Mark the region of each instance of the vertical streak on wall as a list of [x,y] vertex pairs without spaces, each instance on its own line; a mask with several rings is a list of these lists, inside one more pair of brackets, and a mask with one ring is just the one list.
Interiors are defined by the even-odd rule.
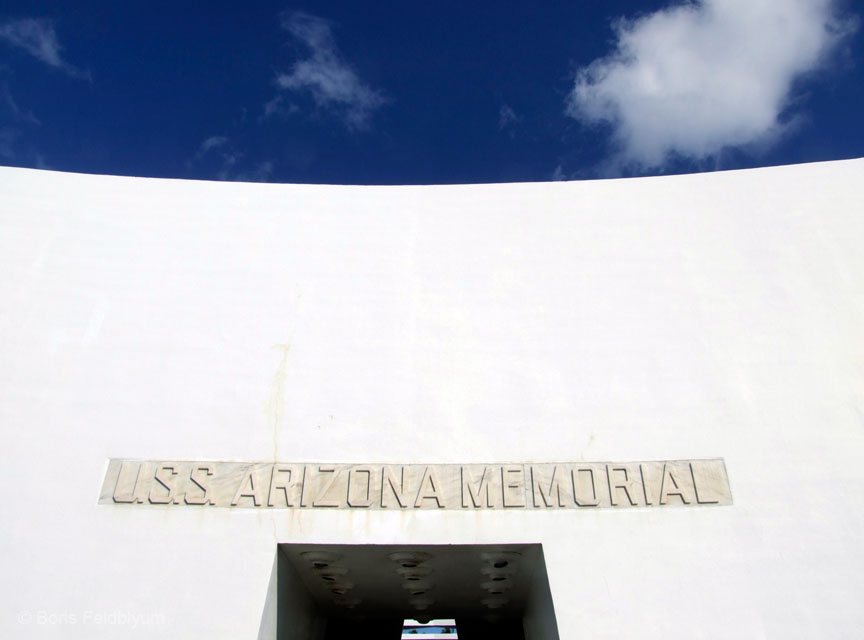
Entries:
[[278,462],[279,456],[278,450],[279,434],[279,428],[281,424],[284,411],[284,401],[287,361],[291,346],[290,340],[289,343],[274,345],[274,348],[281,350],[282,354],[280,360],[273,382],[270,395],[267,402],[266,407],[271,422],[273,443],[273,460]]

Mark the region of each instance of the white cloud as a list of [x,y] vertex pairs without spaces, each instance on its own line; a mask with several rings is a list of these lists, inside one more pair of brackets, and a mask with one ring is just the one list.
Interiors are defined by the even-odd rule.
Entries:
[[58,40],[52,23],[49,20],[26,18],[6,22],[0,25],[0,39],[15,47],[22,49],[40,61],[50,66],[63,71],[71,76],[91,80],[90,71],[83,71],[64,60],[60,53],[62,48]]
[[499,130],[503,130],[511,126],[519,123],[522,119],[509,105],[503,104],[499,110],[499,119],[498,126]]
[[31,111],[21,108],[13,98],[7,87],[3,86],[0,94],[7,111],[12,117],[13,120],[33,125],[37,125],[41,124],[37,117]]
[[356,73],[344,59],[333,38],[330,25],[326,20],[303,12],[291,12],[283,15],[282,26],[297,40],[308,48],[310,57],[296,62],[288,73],[279,74],[276,79],[277,87],[288,91],[307,92],[319,107],[330,109],[339,114],[347,127],[356,130],[367,128],[372,114],[387,101],[382,93],[370,87],[360,79]]
[[200,144],[193,158],[187,162],[187,167],[204,164],[212,164],[214,158],[217,165],[214,169],[216,179],[224,181],[267,182],[275,169],[272,161],[264,161],[250,169],[240,169],[245,154],[238,150],[226,135],[213,135],[204,139]]
[[264,111],[261,119],[267,118],[274,115],[278,115],[287,117],[296,112],[299,111],[299,107],[295,104],[286,101],[284,96],[278,95],[264,104]]
[[32,145],[28,144],[20,129],[13,127],[4,126],[0,128],[0,159],[7,160],[13,160],[21,166],[30,166],[39,169],[52,169],[45,161],[44,158]]
[[226,135],[213,135],[204,139],[200,144],[192,159],[187,164],[190,168],[193,164],[197,164],[207,157],[217,157],[219,166],[216,173],[219,180],[230,180],[233,174],[235,166],[243,156],[241,152],[235,149]]
[[211,150],[223,146],[228,142],[228,138],[226,136],[218,135],[214,135],[203,140],[199,147],[197,154],[198,156],[202,156]]
[[232,180],[244,182],[268,182],[274,170],[274,165],[272,161],[263,161],[251,170],[242,171],[232,178]]
[[819,68],[838,42],[856,28],[852,20],[836,16],[833,0],[694,0],[632,20],[621,20],[615,27],[617,44],[614,52],[579,70],[567,103],[567,114],[587,124],[604,123],[611,125],[616,154],[611,163],[619,166],[661,167],[675,154],[696,159],[715,157],[723,148],[769,143],[782,133],[795,80]]
[[7,159],[13,159],[16,155],[14,148],[16,139],[18,136],[18,131],[9,127],[0,127],[0,158]]

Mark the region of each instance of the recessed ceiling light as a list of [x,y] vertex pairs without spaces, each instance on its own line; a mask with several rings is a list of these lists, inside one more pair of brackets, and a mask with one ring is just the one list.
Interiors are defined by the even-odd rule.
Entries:
[[503,607],[508,601],[507,599],[502,597],[496,596],[490,596],[492,597],[485,598],[481,600],[481,604],[485,606],[490,609],[497,609]]
[[491,593],[500,593],[512,587],[512,582],[508,579],[504,579],[495,581],[493,580],[481,583],[481,587]]
[[425,610],[435,602],[431,598],[425,597],[415,597],[410,599],[409,598],[409,603],[416,609],[421,610]]
[[419,566],[419,567],[410,568],[402,567],[397,568],[397,573],[407,579],[418,579],[430,575],[432,572],[431,568]]
[[303,559],[310,562],[314,567],[316,563],[325,563],[325,566],[337,561],[343,556],[337,553],[321,551],[308,551],[300,554]]
[[398,552],[389,554],[389,558],[404,568],[415,568],[431,558],[431,554],[422,552]]

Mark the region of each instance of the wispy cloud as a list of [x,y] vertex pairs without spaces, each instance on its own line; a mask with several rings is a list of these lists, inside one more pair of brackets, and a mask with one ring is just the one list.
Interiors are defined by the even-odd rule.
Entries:
[[0,90],[0,98],[2,98],[2,102],[6,109],[12,120],[33,125],[37,125],[41,124],[37,117],[30,111],[19,106],[9,91],[8,87],[4,86]]
[[7,161],[14,161],[22,166],[27,166],[34,167],[38,169],[51,169],[40,152],[26,141],[26,137],[22,135],[22,130],[18,128],[7,126],[0,126],[0,159]]
[[274,163],[270,161],[264,161],[250,169],[241,171],[235,175],[232,179],[236,181],[247,182],[268,182],[274,170]]
[[[308,57],[294,63],[289,72],[279,74],[276,78],[276,85],[281,89],[292,92],[309,94],[318,107],[327,109],[337,114],[348,129],[355,130],[367,129],[373,113],[388,101],[383,94],[362,81],[352,67],[344,58],[335,42],[329,21],[307,13],[295,11],[282,14],[282,26],[291,36],[308,50]],[[271,112],[277,111],[282,105],[270,101]]]
[[43,19],[24,18],[8,21],[0,25],[0,39],[10,45],[23,50],[45,64],[62,71],[73,77],[92,80],[90,72],[80,69],[66,61],[61,55],[62,49],[51,21]]
[[263,113],[261,119],[265,119],[272,116],[277,115],[285,117],[289,116],[298,111],[299,111],[299,107],[295,104],[285,99],[285,96],[281,95],[277,95],[272,99],[265,103]]
[[[220,180],[231,180],[238,162],[244,155],[235,148],[230,142],[227,136],[221,135],[213,135],[204,139],[200,144],[194,155],[192,162],[188,165],[196,164],[208,157],[215,157],[217,162],[216,176]],[[208,164],[213,164],[211,159]]]
[[226,136],[218,135],[214,135],[203,140],[196,153],[196,157],[202,157],[210,151],[224,146],[228,143],[228,139]]
[[615,27],[617,42],[614,52],[579,70],[567,102],[567,114],[587,124],[607,123],[611,128],[615,154],[609,163],[619,169],[628,166],[646,168],[662,167],[675,155],[699,160],[716,157],[724,148],[771,144],[789,126],[788,110],[795,80],[821,66],[838,43],[857,27],[853,20],[838,18],[833,0],[694,0],[635,19],[619,21]]
[[251,168],[241,168],[244,154],[235,147],[226,135],[214,135],[206,138],[199,145],[191,161],[187,162],[187,167],[203,164],[212,163],[208,158],[215,159],[216,166],[215,175],[218,180],[229,181],[260,182],[267,182],[274,171],[274,164],[270,161],[264,161]]
[[564,171],[562,165],[558,164],[550,176],[550,181],[563,181],[567,180],[567,176]]
[[0,127],[0,159],[24,161],[28,159],[38,168],[42,168],[44,162],[41,157],[27,142],[26,130],[28,126],[39,126],[40,122],[32,112],[19,106],[6,85],[0,85],[0,121],[6,121],[6,126]]
[[519,123],[522,119],[509,105],[503,104],[499,110],[498,128],[502,131]]
[[7,159],[15,158],[16,154],[14,148],[16,140],[18,136],[18,131],[10,127],[0,127],[0,158]]

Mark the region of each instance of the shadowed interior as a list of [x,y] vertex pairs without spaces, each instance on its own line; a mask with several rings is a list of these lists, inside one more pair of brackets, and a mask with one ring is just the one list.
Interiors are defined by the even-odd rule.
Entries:
[[299,638],[329,639],[367,631],[383,638],[398,638],[405,617],[424,621],[436,618],[456,618],[459,638],[485,637],[492,632],[496,638],[519,640],[558,639],[542,548],[540,544],[488,545],[337,545],[281,544],[279,548],[279,640]]

